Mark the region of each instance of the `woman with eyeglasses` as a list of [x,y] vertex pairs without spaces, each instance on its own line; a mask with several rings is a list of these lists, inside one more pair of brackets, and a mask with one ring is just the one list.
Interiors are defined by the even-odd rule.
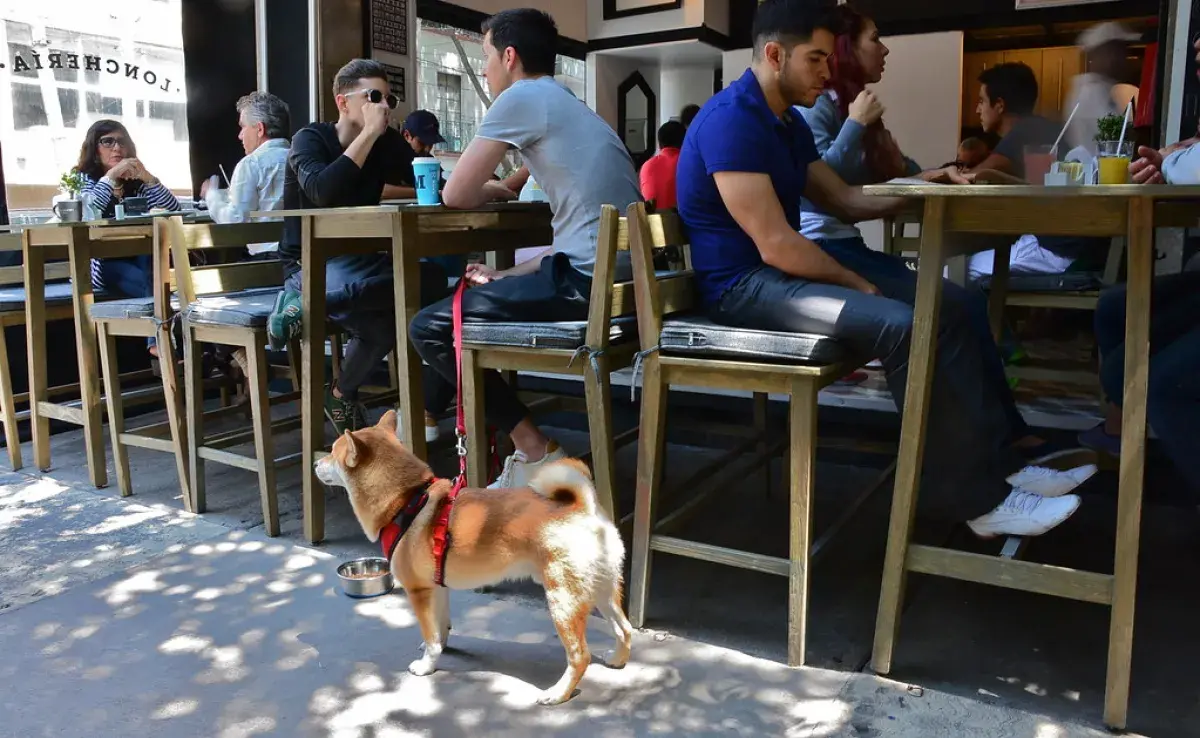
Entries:
[[[115,120],[99,120],[89,128],[81,148],[77,169],[85,180],[81,196],[85,208],[89,207],[102,218],[114,218],[117,204],[130,197],[144,197],[150,209],[180,210],[180,204],[171,191],[149,172],[137,157],[136,149],[126,128]],[[125,297],[147,297],[153,295],[152,258],[149,254],[133,257],[92,260],[91,273],[94,290]],[[150,339],[150,354],[157,356],[154,340]]]

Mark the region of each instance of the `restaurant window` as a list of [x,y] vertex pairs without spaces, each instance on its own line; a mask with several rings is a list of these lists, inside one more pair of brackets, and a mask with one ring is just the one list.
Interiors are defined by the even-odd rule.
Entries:
[[[416,106],[430,111],[438,116],[442,135],[446,140],[441,149],[461,152],[471,140],[487,108],[480,98],[471,79],[472,72],[485,91],[488,87],[482,76],[484,61],[481,33],[419,19],[417,35],[418,55]],[[586,63],[580,60],[558,55],[556,62],[556,79],[569,88],[580,100],[585,100],[586,78]]]
[[76,164],[86,130],[99,119],[114,119],[127,127],[147,168],[178,194],[190,194],[191,184],[181,23],[181,0],[124,0],[118,4],[0,1],[0,64],[0,140],[4,140],[2,164],[10,212],[16,222],[45,219],[62,175]]

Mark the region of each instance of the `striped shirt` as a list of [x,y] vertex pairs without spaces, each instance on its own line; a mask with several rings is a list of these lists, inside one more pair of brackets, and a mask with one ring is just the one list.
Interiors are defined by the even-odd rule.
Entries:
[[[148,209],[180,210],[180,203],[166,186],[160,183],[149,185],[140,181],[125,181],[123,189],[123,198],[118,198],[111,183],[105,178],[95,180],[83,173],[84,185],[80,195],[85,211],[89,208],[103,219],[115,218],[115,207],[122,199],[132,197],[146,197]],[[105,287],[99,260],[93,259],[90,265],[93,289],[101,292]],[[131,295],[131,297],[141,297],[145,295]]]

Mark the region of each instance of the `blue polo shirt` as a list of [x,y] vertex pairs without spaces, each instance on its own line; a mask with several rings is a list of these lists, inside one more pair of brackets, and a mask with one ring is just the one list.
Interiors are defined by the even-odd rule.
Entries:
[[782,119],[772,112],[752,71],[748,69],[739,79],[710,99],[689,126],[678,162],[677,177],[678,209],[690,242],[692,261],[703,302],[711,306],[744,275],[764,264],[753,240],[740,228],[723,203],[713,177],[718,171],[767,173],[790,226],[798,232],[800,225],[801,201],[806,186],[808,166],[819,159],[812,132],[801,117],[786,111]]

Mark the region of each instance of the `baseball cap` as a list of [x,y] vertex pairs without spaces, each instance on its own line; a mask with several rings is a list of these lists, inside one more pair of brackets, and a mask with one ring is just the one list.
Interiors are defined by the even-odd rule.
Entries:
[[1130,30],[1118,22],[1105,22],[1093,26],[1085,31],[1078,37],[1077,44],[1088,52],[1112,42],[1132,42],[1141,40],[1141,35]]
[[426,110],[415,110],[406,117],[403,129],[427,146],[432,146],[446,141],[440,134],[440,125],[436,115]]

